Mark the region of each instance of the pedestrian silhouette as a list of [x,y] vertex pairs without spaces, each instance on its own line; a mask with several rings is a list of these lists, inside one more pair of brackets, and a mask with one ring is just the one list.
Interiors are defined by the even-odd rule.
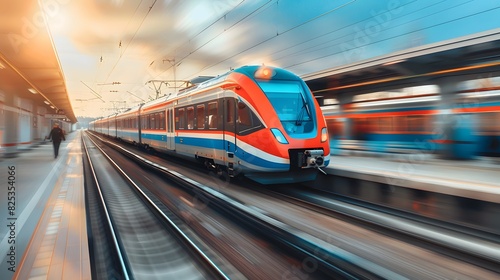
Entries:
[[53,146],[54,150],[54,158],[57,158],[58,156],[59,148],[61,141],[62,140],[66,141],[63,130],[60,128],[58,123],[54,123],[54,125],[48,137],[48,139],[52,139]]

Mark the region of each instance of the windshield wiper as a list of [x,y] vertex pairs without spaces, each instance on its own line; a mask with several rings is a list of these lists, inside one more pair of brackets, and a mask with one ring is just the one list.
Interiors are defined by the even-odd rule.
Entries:
[[302,93],[300,93],[301,99],[302,97],[303,105],[295,123],[297,125],[295,126],[300,126],[302,124],[304,117],[304,108],[307,113],[307,116],[311,116],[310,110],[305,98]]

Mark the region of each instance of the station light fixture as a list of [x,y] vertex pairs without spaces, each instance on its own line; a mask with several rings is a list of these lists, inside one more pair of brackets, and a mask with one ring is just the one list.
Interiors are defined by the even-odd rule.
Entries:
[[33,94],[37,94],[38,93],[35,89],[31,88],[28,88],[28,91]]

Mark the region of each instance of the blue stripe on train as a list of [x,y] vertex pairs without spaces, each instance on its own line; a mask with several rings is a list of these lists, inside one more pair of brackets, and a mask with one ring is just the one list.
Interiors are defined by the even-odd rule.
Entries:
[[[166,142],[167,139],[166,134],[150,134],[142,133],[141,135],[142,139],[146,139],[156,141],[162,141]],[[162,137],[165,137],[165,139],[162,139]]]
[[[175,138],[175,145],[185,145],[193,147],[199,147],[209,149],[213,149],[221,151],[225,151],[225,147],[229,145],[234,145],[233,143],[226,140],[204,138],[192,137],[179,136]],[[274,169],[285,170],[289,170],[289,164],[286,164],[274,162],[255,156],[251,151],[245,151],[239,146],[235,153],[238,158],[251,164],[265,168]],[[161,139],[162,135],[150,134],[142,134],[142,137],[151,140],[156,141],[160,141],[167,142]]]

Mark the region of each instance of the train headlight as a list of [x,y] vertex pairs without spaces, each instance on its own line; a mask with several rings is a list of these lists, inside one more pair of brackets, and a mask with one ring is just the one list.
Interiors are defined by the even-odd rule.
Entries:
[[279,129],[275,128],[271,128],[271,132],[272,132],[275,138],[279,143],[284,144],[288,144],[288,142],[283,134]]
[[323,129],[322,127],[321,134],[321,142],[326,142],[328,139],[328,134],[327,129],[325,126]]
[[269,67],[263,66],[259,68],[258,69],[253,76],[258,79],[264,79],[268,80],[275,76],[276,75],[276,71],[273,68]]

